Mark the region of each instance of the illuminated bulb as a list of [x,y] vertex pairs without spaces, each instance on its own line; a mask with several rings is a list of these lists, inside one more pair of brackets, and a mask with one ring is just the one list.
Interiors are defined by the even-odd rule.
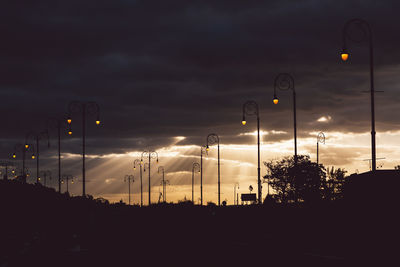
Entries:
[[25,147],[26,149],[30,147],[29,146],[28,144],[25,144]]
[[68,134],[71,135],[72,135],[72,131],[69,131]]
[[277,97],[274,97],[273,99],[273,103],[276,104],[278,104],[279,101]]
[[16,158],[16,154],[15,153],[11,156],[14,158]]
[[42,178],[38,177],[38,181],[42,180],[40,179]]
[[349,56],[350,55],[346,52],[342,52],[341,57],[341,58],[343,61],[347,61]]
[[242,125],[246,125],[246,121],[244,120],[242,120]]
[[100,120],[96,120],[96,124],[99,125],[100,125]]
[[32,159],[35,159],[35,155],[33,153],[32,155]]
[[207,152],[208,151],[210,150],[208,145],[206,148]]
[[12,170],[12,174],[16,173],[14,172],[16,171]]
[[72,120],[71,118],[68,118],[67,121],[68,124],[71,124]]

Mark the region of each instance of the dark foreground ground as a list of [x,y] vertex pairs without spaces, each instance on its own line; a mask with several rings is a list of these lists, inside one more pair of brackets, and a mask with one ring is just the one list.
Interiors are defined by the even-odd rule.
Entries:
[[399,241],[397,235],[399,225],[397,219],[398,207],[382,204],[366,205],[342,202],[338,203],[327,203],[321,206],[307,207],[261,206],[220,207],[200,207],[187,204],[175,205],[157,205],[150,207],[130,207],[122,205],[108,205],[88,199],[78,197],[72,198],[57,193],[50,189],[39,186],[0,181],[0,266],[251,266],[258,263],[262,266],[361,266],[398,266]]

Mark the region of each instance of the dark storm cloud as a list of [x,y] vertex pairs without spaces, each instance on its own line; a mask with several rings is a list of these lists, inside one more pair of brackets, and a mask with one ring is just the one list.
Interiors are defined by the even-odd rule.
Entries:
[[[236,1],[74,1],[42,1],[38,4],[30,1],[7,1],[1,9],[0,78],[1,112],[3,116],[1,139],[2,152],[6,150],[10,140],[22,140],[29,130],[46,128],[45,122],[48,117],[64,115],[70,100],[94,100],[100,104],[103,126],[96,130],[92,116],[88,130],[88,144],[98,153],[120,152],[169,144],[174,136],[188,136],[181,144],[203,144],[207,133],[217,132],[231,143],[253,142],[252,137],[236,138],[240,132],[253,131],[255,124],[241,127],[241,106],[249,98],[260,103],[262,129],[292,132],[291,93],[279,91],[280,105],[272,105],[273,79],[280,72],[291,72],[296,80],[299,136],[307,136],[309,131],[328,130],[359,132],[369,131],[369,95],[360,92],[369,89],[367,46],[350,43],[351,56],[348,64],[341,63],[339,57],[341,45],[341,29],[346,20],[360,16],[372,24],[375,45],[376,89],[386,91],[377,98],[377,131],[394,130],[400,123],[392,114],[396,112],[399,96],[395,93],[399,88],[397,76],[400,60],[398,31],[399,17],[396,13],[400,5],[395,1]],[[78,139],[65,145],[67,150],[74,152],[80,149]],[[74,115],[74,134],[81,132],[79,115]],[[290,135],[265,137],[265,141],[290,139]],[[332,121],[323,124],[314,122],[322,116],[332,116]],[[256,119],[248,117],[249,123]]]

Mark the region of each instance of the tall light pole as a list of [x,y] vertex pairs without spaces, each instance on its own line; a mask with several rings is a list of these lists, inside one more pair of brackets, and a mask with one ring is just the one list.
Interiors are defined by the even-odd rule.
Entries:
[[201,207],[203,204],[203,155],[207,153],[206,147],[205,146],[201,146],[200,149],[200,191],[201,197],[200,196]]
[[[371,143],[372,165],[372,172],[376,171],[376,143],[375,120],[375,111],[374,96],[375,92],[374,87],[374,71],[373,52],[373,48],[372,31],[370,25],[366,21],[361,19],[356,18],[350,20],[346,22],[342,30],[343,45],[343,49],[341,55],[342,61],[347,61],[349,57],[346,40],[347,38],[355,42],[363,42],[368,41],[369,45],[369,52],[370,74],[370,86],[371,108]],[[348,30],[351,25],[358,26],[363,33],[365,38],[360,39],[362,40],[357,40],[351,37]]]
[[207,145],[206,146],[206,150],[209,151],[209,145],[217,144],[218,152],[218,206],[220,206],[220,140],[218,135],[214,133],[212,133],[207,136],[206,141]]
[[325,136],[323,132],[319,132],[319,133],[317,137],[317,165],[319,165],[319,143],[325,144]]
[[294,127],[294,159],[296,166],[297,164],[297,127],[296,122],[297,124],[296,113],[296,95],[293,77],[290,74],[286,73],[281,73],[276,76],[274,83],[274,95],[273,102],[274,104],[278,104],[279,100],[276,93],[277,89],[285,91],[290,90],[292,90],[293,96],[293,113],[294,121],[293,119]]
[[134,176],[132,175],[125,175],[124,180],[124,182],[128,182],[128,197],[129,201],[128,202],[130,206],[131,203],[131,199],[130,186],[131,180],[133,184],[134,180]]
[[49,178],[51,181],[52,177],[51,176],[52,174],[50,170],[45,170],[43,171],[40,172],[39,182],[43,176],[43,178],[44,186],[46,187],[47,178]]
[[[61,129],[63,126],[67,126],[65,124],[65,119],[51,118],[49,118],[47,122],[47,125],[48,129],[57,129],[58,141],[58,192],[61,193]],[[71,129],[69,129],[68,132],[71,136],[72,132]]]
[[262,202],[262,187],[261,183],[260,166],[260,124],[259,111],[258,104],[254,101],[248,101],[243,104],[243,113],[242,124],[244,125],[246,124],[246,120],[245,116],[248,115],[256,115],[257,119],[257,139],[258,159],[258,167],[257,169],[258,177],[257,181],[258,185],[258,203],[261,204]]
[[151,204],[151,170],[150,172],[151,164],[151,159],[156,159],[157,164],[158,162],[158,153],[155,151],[149,150],[145,150],[147,151],[142,152],[141,158],[141,162],[143,165],[143,159],[147,158],[148,159],[148,163],[149,183],[148,193],[149,201],[149,207]]
[[140,204],[142,208],[143,204],[143,196],[142,179],[142,165],[140,160],[139,159],[135,159],[134,162],[134,170],[136,170],[136,166],[139,165],[140,167],[140,185],[141,199]]
[[27,140],[25,140],[25,144],[16,144],[14,147],[14,152],[12,156],[13,159],[17,159],[17,153],[20,152],[21,152],[22,156],[22,169],[21,173],[22,177],[22,182],[25,183],[26,183],[26,173],[25,162],[26,152],[32,152],[32,159],[35,159],[35,154],[33,153],[34,149],[34,145],[32,144],[27,143]]
[[67,119],[67,124],[71,124],[72,121],[71,114],[76,113],[81,113],[82,115],[82,196],[86,196],[85,183],[86,182],[85,175],[85,156],[86,142],[85,144],[86,136],[86,113],[96,115],[96,125],[100,125],[99,112],[99,105],[95,102],[85,102],[73,101],[69,103],[69,107],[68,108],[70,115]]
[[61,183],[63,184],[65,180],[66,186],[66,192],[69,193],[69,181],[70,179],[72,184],[74,183],[73,176],[71,175],[62,175],[62,178]]
[[192,165],[192,202],[194,205],[194,172],[197,171],[195,172],[200,172],[200,164],[196,162],[195,161]]
[[157,171],[158,173],[162,172],[162,190],[163,190],[162,194],[163,198],[163,202],[166,202],[166,195],[165,197],[166,192],[164,174],[165,176],[165,171],[163,166],[159,166]]
[[44,131],[36,133],[34,132],[29,132],[26,137],[26,140],[30,140],[28,139],[35,140],[36,142],[36,163],[37,179],[37,183],[39,183],[40,177],[39,173],[40,173],[39,167],[40,149],[40,140],[43,140],[41,139],[46,138],[48,142],[48,147],[50,147],[49,136],[48,131],[46,130]]

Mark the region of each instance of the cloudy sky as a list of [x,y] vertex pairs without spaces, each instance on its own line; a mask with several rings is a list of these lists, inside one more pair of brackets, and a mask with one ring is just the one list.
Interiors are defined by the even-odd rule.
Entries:
[[[167,200],[174,201],[191,197],[191,165],[199,161],[200,149],[210,132],[220,135],[222,167],[221,171],[222,199],[233,202],[233,185],[239,181],[241,192],[248,192],[248,185],[256,186],[256,119],[248,116],[246,126],[241,126],[243,102],[253,100],[259,104],[262,133],[262,162],[293,154],[293,138],[292,95],[286,91],[278,91],[279,105],[272,104],[274,78],[281,72],[288,72],[294,77],[297,96],[298,153],[309,155],[315,161],[316,136],[320,130],[326,134],[326,145],[321,145],[320,162],[327,166],[345,167],[350,173],[368,171],[370,154],[370,104],[369,89],[369,67],[368,44],[349,42],[350,59],[341,63],[342,27],[350,18],[363,18],[370,23],[373,33],[375,68],[375,89],[385,92],[376,95],[377,154],[379,167],[389,169],[400,163],[398,104],[400,60],[399,15],[400,4],[396,1],[152,1],[116,0],[112,1],[5,1],[0,11],[0,94],[2,119],[0,137],[0,158],[9,159],[16,143],[24,143],[27,132],[45,130],[48,117],[64,118],[70,101],[96,101],[100,107],[101,126],[97,128],[93,114],[87,116],[87,193],[108,198],[113,201],[127,200],[127,186],[123,180],[124,174],[134,174],[134,202],[139,202],[139,173],[132,170],[132,162],[146,149],[156,150],[171,184],[167,190]],[[81,114],[72,114],[73,136],[62,135],[63,173],[74,175],[79,180],[70,187],[74,194],[81,194]],[[216,148],[212,147],[204,163],[205,201],[217,201]],[[51,130],[51,147],[42,142],[41,169],[51,169],[55,178],[57,171],[55,131]],[[152,200],[157,202],[161,178],[155,166],[152,170]],[[363,34],[351,28],[352,37],[358,39]],[[35,162],[29,161],[28,166],[32,173],[36,173]],[[198,177],[196,173],[196,202],[199,196]],[[148,178],[143,178],[143,185],[147,190]]]

